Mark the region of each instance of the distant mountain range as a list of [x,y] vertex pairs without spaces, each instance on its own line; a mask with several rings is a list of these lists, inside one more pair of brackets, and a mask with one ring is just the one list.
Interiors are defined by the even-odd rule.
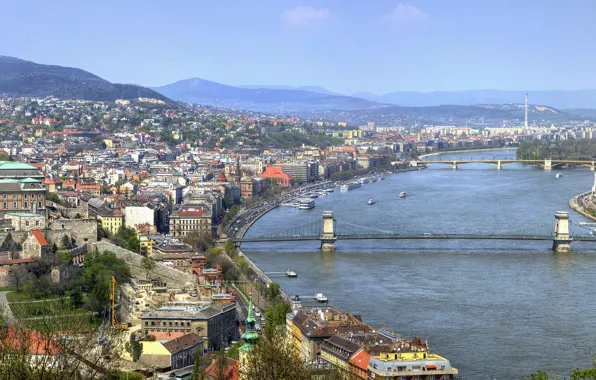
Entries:
[[117,99],[132,99],[143,97],[158,99],[171,102],[168,98],[150,89],[136,85],[112,83],[89,72],[75,68],[41,64],[6,56],[0,56],[0,94],[23,97],[38,97],[53,96],[66,99],[78,99],[102,101],[113,101]]
[[[386,104],[398,105],[406,107],[418,107],[448,105],[508,104],[516,104],[523,103],[526,91],[492,90],[485,90],[443,91],[430,92],[400,91],[379,95],[366,92],[357,92],[349,95],[350,96]],[[528,91],[530,104],[546,105],[560,109],[584,108],[591,109],[596,109],[596,90],[587,89],[570,91],[562,90],[536,91]],[[324,94],[341,95],[330,91],[320,86],[265,86],[251,85],[241,87],[254,88],[263,88],[298,89]]]
[[198,78],[191,78],[160,87],[151,88],[169,98],[179,101],[198,103],[208,105],[233,108],[272,112],[282,112],[300,109],[304,110],[323,109],[345,109],[349,110],[373,108],[382,106],[380,103],[350,96],[308,91],[287,86],[272,86],[275,88],[254,88],[250,86],[237,87],[218,83]]

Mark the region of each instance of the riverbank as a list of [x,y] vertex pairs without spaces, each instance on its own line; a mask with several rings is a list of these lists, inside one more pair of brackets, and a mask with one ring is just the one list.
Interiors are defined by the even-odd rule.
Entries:
[[583,210],[583,206],[585,205],[585,201],[584,198],[590,195],[592,191],[588,191],[577,195],[573,197],[569,200],[569,206],[575,211],[592,220],[596,221],[596,217]]
[[419,158],[420,159],[431,156],[435,156],[444,154],[461,153],[471,153],[489,151],[493,151],[514,150],[518,148],[516,147],[505,147],[501,148],[490,148],[472,149],[456,150],[446,151],[442,151],[431,153],[420,155]]

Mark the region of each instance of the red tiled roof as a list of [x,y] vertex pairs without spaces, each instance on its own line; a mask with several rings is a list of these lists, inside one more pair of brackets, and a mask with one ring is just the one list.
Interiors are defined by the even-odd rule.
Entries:
[[32,233],[35,237],[41,246],[47,246],[49,245],[47,241],[43,235],[40,230],[32,230]]
[[30,263],[36,261],[32,258],[25,258],[21,259],[14,259],[0,260],[0,266],[3,265],[12,265],[17,264]]
[[[58,355],[61,351],[59,345],[50,339],[43,337],[40,333],[30,330],[22,329],[24,330],[18,330],[13,327],[8,327],[5,339],[0,339],[0,346],[4,346],[16,348],[25,348],[33,355]],[[27,347],[23,347],[23,345],[27,345]]]
[[365,351],[362,351],[356,355],[351,359],[348,361],[352,364],[361,369],[365,371],[367,371],[369,362],[370,360],[370,354]]
[[[229,358],[227,358],[227,366],[223,374],[223,378],[227,380],[239,380],[239,373],[238,369],[239,365],[239,361]],[[206,368],[204,373],[209,378],[213,378],[213,379],[217,378],[216,360],[214,359],[209,367]]]

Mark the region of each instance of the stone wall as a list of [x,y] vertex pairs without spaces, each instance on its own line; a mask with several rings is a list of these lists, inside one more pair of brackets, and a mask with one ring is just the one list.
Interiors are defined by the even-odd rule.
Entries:
[[51,222],[49,226],[51,231],[63,231],[67,231],[69,236],[75,239],[77,245],[92,244],[97,242],[97,221],[94,219],[56,219]]
[[[156,263],[156,268],[151,275],[151,277],[160,278],[167,283],[168,289],[178,288],[176,289],[188,288],[188,284],[192,284],[193,287],[196,283],[196,280],[194,276],[182,272],[168,267],[160,263]],[[145,279],[145,273],[141,268],[140,263],[142,256],[117,246],[108,240],[107,239],[103,239],[95,245],[100,252],[107,251],[112,251],[120,258],[127,262],[130,265],[133,276],[140,279]],[[90,245],[89,251],[94,251],[92,244]]]

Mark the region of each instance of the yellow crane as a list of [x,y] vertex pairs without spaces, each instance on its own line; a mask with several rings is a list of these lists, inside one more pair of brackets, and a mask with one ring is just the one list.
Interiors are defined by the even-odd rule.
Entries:
[[121,329],[127,329],[129,325],[125,324],[122,324],[118,322],[115,310],[115,297],[116,281],[114,276],[112,276],[111,279],[111,289],[109,298],[111,302],[111,326],[113,327],[117,327]]

